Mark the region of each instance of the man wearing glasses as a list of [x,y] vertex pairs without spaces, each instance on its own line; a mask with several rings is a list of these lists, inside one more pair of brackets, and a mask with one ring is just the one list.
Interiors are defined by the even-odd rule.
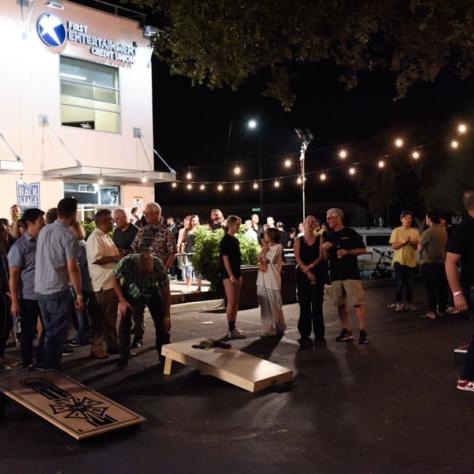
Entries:
[[[158,257],[162,262],[166,270],[169,271],[175,260],[177,251],[175,237],[163,222],[161,218],[162,210],[159,204],[152,202],[145,205],[144,213],[147,224],[138,230],[138,232],[131,246],[133,253],[148,253],[154,257]],[[169,307],[170,301],[168,298],[167,303],[168,307],[165,310],[165,314],[169,314]],[[143,326],[143,315],[141,322]],[[137,324],[137,318],[134,323]]]
[[369,341],[366,329],[366,312],[364,304],[364,293],[358,267],[357,256],[367,252],[361,236],[353,229],[343,226],[343,210],[336,208],[327,210],[327,220],[329,229],[322,247],[327,254],[329,259],[331,286],[331,292],[334,303],[337,307],[342,326],[341,333],[335,339],[339,342],[348,342],[354,340],[349,320],[349,305],[353,306],[359,326],[359,344],[367,344]]

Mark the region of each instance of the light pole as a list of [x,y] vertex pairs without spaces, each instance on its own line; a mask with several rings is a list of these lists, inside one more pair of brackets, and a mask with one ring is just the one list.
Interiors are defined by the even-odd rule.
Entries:
[[[258,139],[258,162],[259,184],[259,192],[260,210],[260,214],[263,214],[263,193],[262,170],[262,154],[261,137],[259,134]],[[249,119],[247,123],[247,128],[252,131],[257,129],[259,125],[256,119]]]
[[307,128],[305,132],[299,129],[294,129],[297,135],[301,142],[300,151],[300,160],[302,195],[302,209],[303,223],[305,220],[306,215],[305,196],[305,185],[306,181],[305,172],[305,157],[306,151],[310,143],[313,141],[314,137],[311,131]]

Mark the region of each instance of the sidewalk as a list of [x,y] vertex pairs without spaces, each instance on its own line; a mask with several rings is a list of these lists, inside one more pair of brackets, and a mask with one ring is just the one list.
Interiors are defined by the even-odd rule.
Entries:
[[[463,317],[452,316],[433,321],[420,320],[416,313],[395,313],[385,309],[393,293],[392,288],[372,288],[367,290],[370,344],[336,343],[333,339],[339,331],[339,323],[333,307],[326,301],[325,308],[327,342],[304,350],[297,343],[298,305],[284,307],[288,330],[281,342],[260,339],[259,311],[255,309],[239,312],[238,325],[249,335],[247,340],[233,341],[232,345],[295,370],[294,387],[286,392],[270,391],[254,395],[215,379],[201,375],[177,364],[171,377],[164,377],[157,365],[157,354],[152,348],[151,322],[147,319],[146,352],[130,360],[130,367],[116,379],[112,360],[107,362],[110,375],[97,378],[92,387],[147,418],[147,422],[137,430],[119,433],[79,445],[34,415],[13,404],[9,404],[6,421],[0,422],[0,452],[2,472],[127,473],[281,473],[285,471],[299,473],[435,473],[444,472],[471,473],[474,459],[471,440],[474,436],[474,394],[458,392],[455,388],[458,371],[453,362],[453,348],[468,340],[472,329]],[[220,310],[200,311],[176,311],[172,318],[172,337],[174,341],[198,337],[220,337],[226,333],[225,314]],[[418,288],[416,294],[422,302],[425,294]]]

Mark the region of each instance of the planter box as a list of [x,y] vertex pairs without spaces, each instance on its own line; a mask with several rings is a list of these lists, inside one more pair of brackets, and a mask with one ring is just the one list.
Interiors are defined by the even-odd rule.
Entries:
[[[258,307],[256,282],[258,273],[258,267],[254,266],[244,266],[242,268],[243,282],[241,295],[239,309],[246,309]],[[290,263],[288,264],[284,264],[282,270],[282,296],[283,304],[291,304],[296,302],[296,288],[295,265]]]

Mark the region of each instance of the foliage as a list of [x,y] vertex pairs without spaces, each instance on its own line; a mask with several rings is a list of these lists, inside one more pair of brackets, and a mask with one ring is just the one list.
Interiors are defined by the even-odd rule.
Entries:
[[155,53],[169,65],[172,72],[189,78],[196,84],[206,84],[212,88],[227,86],[234,90],[260,71],[267,75],[267,86],[264,94],[278,99],[286,110],[290,109],[295,101],[293,90],[295,70],[298,64],[332,61],[341,69],[341,80],[349,88],[357,85],[358,75],[364,71],[383,69],[393,72],[398,97],[403,97],[411,85],[418,81],[433,81],[443,69],[450,67],[463,79],[471,74],[474,66],[474,13],[471,0],[359,0],[259,0],[120,0],[125,4],[137,7],[156,15],[156,23],[163,30],[154,43]]
[[86,241],[89,236],[95,229],[95,223],[94,221],[88,222],[83,221],[82,223],[81,221],[82,226],[83,226],[86,233]]
[[[209,230],[206,226],[200,226],[194,234],[195,238],[195,253],[192,258],[192,262],[196,272],[201,274],[204,278],[210,281],[212,290],[222,293],[222,287],[220,271],[219,245],[224,235],[224,230],[221,229],[214,231]],[[242,227],[240,232],[236,236],[239,240],[242,257],[242,265],[256,265],[258,260],[258,254],[260,250],[258,244],[253,241],[246,236]]]

